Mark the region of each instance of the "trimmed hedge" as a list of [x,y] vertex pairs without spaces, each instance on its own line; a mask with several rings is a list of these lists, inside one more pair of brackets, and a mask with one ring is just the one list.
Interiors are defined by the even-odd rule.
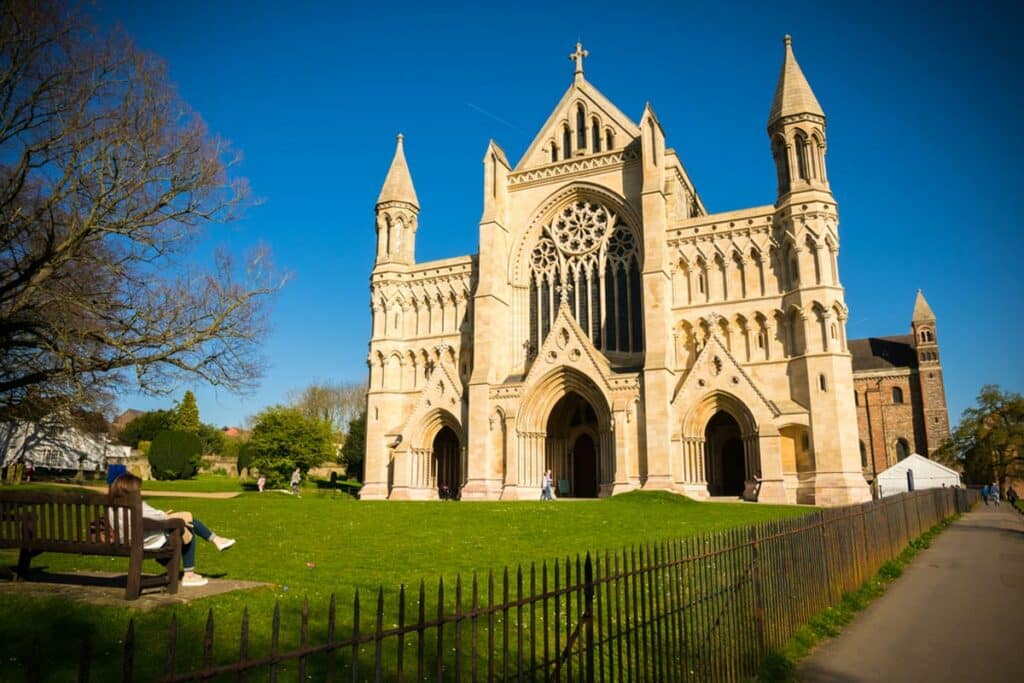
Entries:
[[200,465],[202,446],[200,439],[195,434],[174,430],[167,430],[159,433],[154,439],[150,447],[148,456],[153,476],[159,480],[187,479],[192,477]]

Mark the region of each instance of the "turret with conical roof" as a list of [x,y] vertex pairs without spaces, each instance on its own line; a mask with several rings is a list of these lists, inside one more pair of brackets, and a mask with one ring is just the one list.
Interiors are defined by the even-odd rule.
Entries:
[[918,289],[912,316],[912,322],[936,322],[936,317],[925,298],[921,289]]
[[917,351],[919,366],[939,364],[936,317],[920,289],[918,289],[913,310],[911,326],[914,338],[914,345]]
[[931,456],[934,452],[949,435],[948,410],[945,396],[943,372],[940,358],[937,331],[937,318],[923,295],[922,291],[918,288],[913,311],[911,325],[918,364],[917,372],[920,384],[920,399],[925,439],[922,454]]
[[419,206],[411,175],[405,158],[403,144],[404,138],[403,134],[398,134],[395,154],[376,204],[377,255],[376,260],[377,265],[387,263],[412,264],[414,260],[414,244]]
[[768,119],[768,130],[778,174],[778,194],[780,199],[789,193],[807,190],[829,190],[824,160],[826,143],[825,132],[825,115],[799,65],[793,51],[791,37],[787,34],[784,38],[784,58]]

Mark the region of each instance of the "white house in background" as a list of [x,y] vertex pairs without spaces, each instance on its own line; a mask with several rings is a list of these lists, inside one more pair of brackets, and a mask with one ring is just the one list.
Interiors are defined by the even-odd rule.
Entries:
[[30,463],[37,469],[98,471],[106,469],[108,459],[120,461],[130,456],[130,448],[108,443],[105,438],[98,439],[73,429],[53,423],[32,423],[24,421],[0,423],[0,465],[5,467],[17,463]]
[[960,476],[957,472],[935,461],[914,453],[877,475],[878,498],[899,494],[910,490],[908,472],[912,472],[913,486],[914,490],[947,487],[957,487],[961,485]]

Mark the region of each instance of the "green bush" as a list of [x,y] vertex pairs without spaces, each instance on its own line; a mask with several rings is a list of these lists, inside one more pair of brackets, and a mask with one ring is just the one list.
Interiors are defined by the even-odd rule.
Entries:
[[248,443],[243,443],[238,447],[237,464],[237,469],[239,474],[251,466],[254,454],[252,449]]
[[201,460],[202,445],[199,438],[195,434],[173,430],[169,430],[157,434],[150,447],[148,456],[153,476],[159,480],[167,480],[191,478],[197,470]]

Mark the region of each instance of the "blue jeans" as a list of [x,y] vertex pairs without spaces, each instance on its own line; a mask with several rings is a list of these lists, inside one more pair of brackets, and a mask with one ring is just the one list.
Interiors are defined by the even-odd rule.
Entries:
[[185,572],[194,571],[195,565],[195,560],[196,544],[197,538],[202,538],[209,541],[213,534],[211,530],[203,524],[200,520],[193,518],[192,528],[193,536],[188,543],[183,546],[183,564]]

